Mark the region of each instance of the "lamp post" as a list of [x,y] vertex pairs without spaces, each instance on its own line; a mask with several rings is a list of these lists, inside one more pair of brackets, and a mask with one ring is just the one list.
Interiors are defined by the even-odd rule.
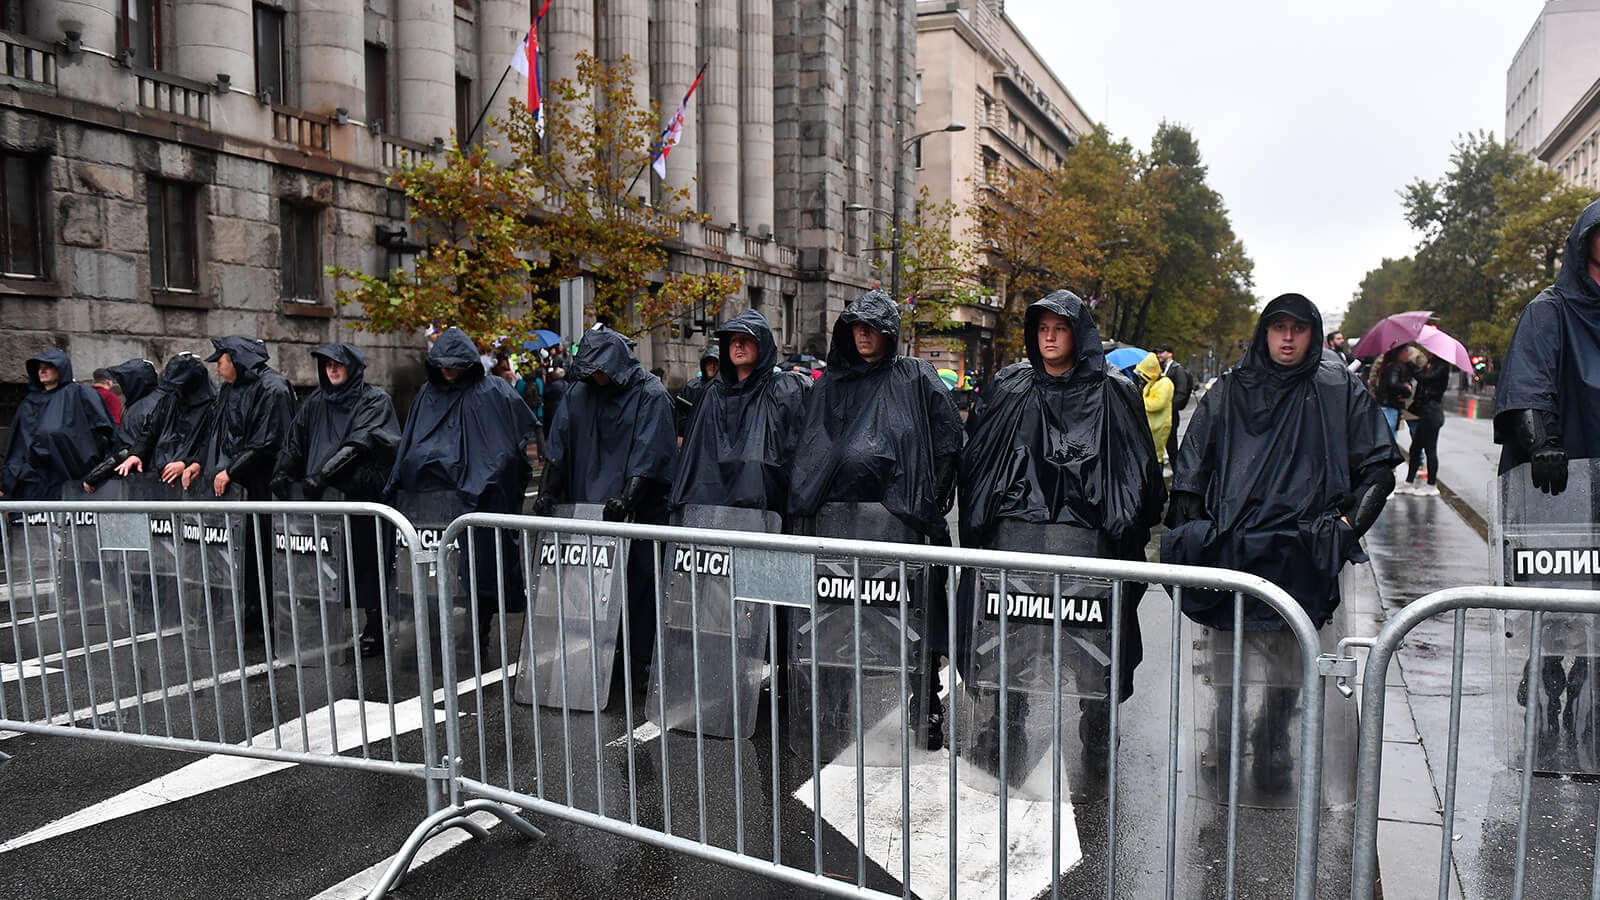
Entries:
[[[899,141],[895,160],[892,189],[892,209],[888,211],[891,218],[891,297],[898,307],[900,301],[900,283],[902,242],[900,224],[904,154],[915,142],[926,136],[947,132],[952,133],[964,131],[966,127],[963,123],[953,121],[942,127],[921,132]],[[865,211],[886,212],[880,208],[852,202],[845,207],[847,212],[860,212]],[[912,325],[912,353],[915,348],[915,321]],[[897,120],[895,129],[898,136],[903,124]]]

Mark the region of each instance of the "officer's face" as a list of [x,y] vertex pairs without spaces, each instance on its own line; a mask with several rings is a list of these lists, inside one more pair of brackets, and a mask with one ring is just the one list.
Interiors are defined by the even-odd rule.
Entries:
[[1073,358],[1074,344],[1070,322],[1064,317],[1058,314],[1046,312],[1041,315],[1037,330],[1037,336],[1040,355],[1042,361],[1048,369],[1063,370],[1069,366]]
[[335,387],[342,385],[346,381],[348,374],[347,368],[344,364],[329,360],[324,363],[324,370],[329,384]]
[[60,376],[59,370],[54,366],[46,363],[42,363],[38,366],[37,374],[38,379],[45,390],[52,390],[59,386]]
[[450,367],[440,367],[441,376],[449,383],[453,383],[458,380],[464,370],[460,368]]
[[737,334],[730,336],[728,354],[730,361],[742,379],[752,371],[758,359],[758,345],[756,339],[749,335]]
[[1294,366],[1304,360],[1310,344],[1310,325],[1287,316],[1279,316],[1267,325],[1267,341],[1269,352],[1273,361],[1281,366]]
[[216,365],[218,377],[225,383],[233,383],[236,379],[236,369],[229,354],[224,353],[216,360]]
[[882,358],[885,354],[886,337],[866,323],[855,323],[852,327],[852,332],[855,348],[863,360],[870,363]]
[[1591,231],[1588,250],[1587,269],[1590,278],[1600,283],[1600,228],[1596,228]]

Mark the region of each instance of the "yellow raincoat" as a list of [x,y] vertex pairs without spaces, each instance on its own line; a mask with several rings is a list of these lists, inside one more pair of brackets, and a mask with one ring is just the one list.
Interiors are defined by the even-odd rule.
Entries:
[[1147,418],[1156,449],[1158,460],[1165,464],[1166,442],[1172,426],[1172,404],[1174,385],[1171,379],[1161,373],[1161,368],[1156,356],[1151,352],[1137,365],[1136,370],[1144,380],[1142,391]]

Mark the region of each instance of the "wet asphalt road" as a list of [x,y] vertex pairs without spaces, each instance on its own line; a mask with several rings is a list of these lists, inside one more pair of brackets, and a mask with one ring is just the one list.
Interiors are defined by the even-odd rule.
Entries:
[[[327,897],[360,895],[362,872],[386,861],[426,811],[421,783],[413,778],[298,766],[282,767],[192,795],[174,785],[211,778],[195,755],[25,735],[0,739],[0,751],[15,757],[0,766],[0,846],[112,798],[153,791],[176,798],[77,831],[0,852],[0,897]],[[819,844],[824,873],[899,893],[898,828],[870,834],[865,869],[858,873],[853,805],[825,799],[820,831],[810,807],[811,762],[780,748],[775,774],[764,692],[756,739],[740,744],[740,791],[735,791],[733,742],[708,739],[704,791],[694,761],[695,739],[677,735],[654,737],[637,706],[631,723],[620,708],[602,715],[597,753],[594,716],[575,713],[567,723],[548,709],[540,714],[537,741],[529,708],[512,706],[512,762],[507,766],[504,696],[493,683],[480,696],[468,685],[462,699],[465,773],[503,784],[513,771],[519,788],[561,801],[570,770],[578,804],[595,811],[594,773],[603,773],[608,816],[628,819],[631,782],[639,821],[660,828],[669,809],[675,834],[698,838],[702,796],[707,840],[731,847],[742,813],[748,853],[770,857],[775,809],[784,860],[811,870]],[[491,827],[488,840],[459,842],[410,874],[397,897],[655,897],[814,896],[809,891],[535,813],[526,816],[549,833],[533,843],[505,826]],[[1152,590],[1140,609],[1147,654],[1123,713],[1116,897],[1165,896],[1167,788],[1166,690],[1171,669],[1171,601]],[[1367,541],[1387,604],[1398,604],[1438,587],[1481,580],[1482,540],[1440,499],[1396,497]],[[328,698],[364,697],[379,704],[390,695],[381,666],[369,660],[358,692],[352,664],[338,665],[330,685],[314,670],[303,704],[279,667],[221,689],[196,695],[193,730],[233,738],[270,729],[274,707],[283,722],[324,716]],[[1469,897],[1506,896],[1516,819],[1501,814],[1516,777],[1497,761],[1490,740],[1464,742],[1457,867]],[[1223,897],[1225,840],[1217,806],[1194,798],[1189,633],[1178,641],[1181,688],[1177,861],[1178,897]],[[1591,785],[1539,778],[1535,842],[1539,863],[1530,897],[1584,896],[1596,806]],[[1240,823],[1239,896],[1286,897],[1294,820],[1287,812],[1245,810]],[[1438,678],[1449,674],[1449,625],[1427,626],[1400,655],[1429,758],[1441,760],[1447,712]],[[1064,817],[1062,897],[1104,896],[1108,804],[1080,799]],[[918,896],[943,896],[946,836],[935,813],[948,783],[948,756],[919,754],[915,762],[934,771],[928,798],[913,796],[913,860],[940,873],[933,880],[912,877]],[[1445,485],[1492,478],[1492,460],[1481,473],[1485,423],[1451,419],[1444,432]],[[1014,827],[1010,892],[1023,897],[1048,884],[1048,838]],[[1488,644],[1492,623],[1475,619],[1468,626],[1480,646],[1468,652],[1468,722],[1494,722]],[[964,807],[957,837],[989,852],[958,852],[964,896],[994,895],[993,851]],[[1348,866],[1349,816],[1332,813],[1324,828],[1321,897],[1345,895],[1338,873]],[[61,637],[24,628],[0,631],[0,661],[60,652]],[[420,731],[369,741],[371,754],[421,760]],[[402,701],[418,693],[403,650],[395,656],[393,697]],[[66,649],[106,640],[89,628],[62,628]],[[166,705],[179,733],[189,733],[187,700]],[[265,665],[261,651],[246,649],[245,665]],[[4,686],[12,709],[20,708],[13,678]],[[899,786],[893,783],[888,807],[898,814]],[[624,736],[639,727],[631,756]],[[479,755],[478,725],[490,736]],[[273,703],[268,678],[281,689]]]

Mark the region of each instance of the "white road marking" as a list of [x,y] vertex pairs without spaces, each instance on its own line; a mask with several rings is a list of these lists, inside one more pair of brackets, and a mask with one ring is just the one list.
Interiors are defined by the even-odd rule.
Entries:
[[[659,737],[663,731],[654,723],[648,721],[634,729],[632,733],[635,744],[647,743]],[[625,735],[609,742],[605,745],[612,748],[625,747],[629,741]]]
[[[395,857],[390,856],[314,896],[309,900],[356,900],[367,897]],[[436,836],[419,848],[407,871],[412,872],[438,857],[471,839],[472,835],[460,828],[452,828]],[[477,812],[469,816],[468,820],[487,830],[497,827],[503,820],[491,813]],[[506,807],[516,812],[521,812],[513,807]]]
[[20,628],[31,625],[38,625],[52,621],[58,617],[58,613],[51,612],[33,616],[0,622],[0,629],[13,628]]
[[0,683],[16,681],[26,678],[32,678],[47,674],[53,674],[60,673],[60,669],[41,665],[37,660],[28,660],[20,664],[12,663],[0,663]]
[[[157,632],[142,632],[138,634],[86,647],[79,647],[37,658],[37,661],[47,664],[63,662],[70,659],[123,647],[155,639]],[[158,636],[165,638],[184,634],[186,626],[178,625],[162,630]],[[72,635],[72,630],[67,628],[66,632],[69,639]],[[220,652],[229,649],[225,646],[218,648]]]

